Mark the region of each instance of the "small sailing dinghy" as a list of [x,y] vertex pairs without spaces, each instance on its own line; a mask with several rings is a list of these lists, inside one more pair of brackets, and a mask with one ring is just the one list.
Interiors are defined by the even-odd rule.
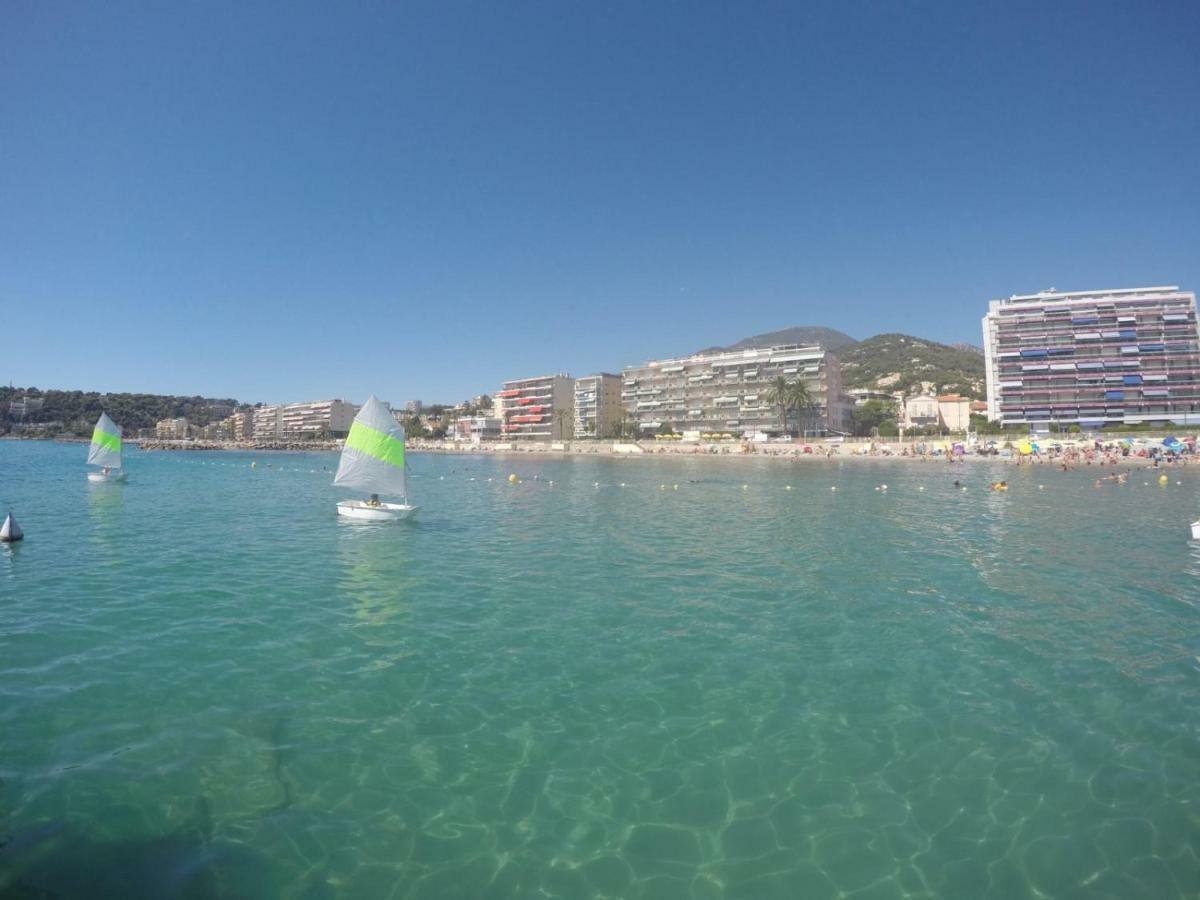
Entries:
[[10,511],[0,526],[0,543],[12,543],[22,540],[24,536],[22,531]]
[[127,474],[122,471],[121,444],[122,429],[103,412],[94,429],[87,459],[89,465],[100,466],[98,470],[87,472],[87,478],[93,482],[110,482],[126,480]]
[[[369,500],[344,500],[337,504],[337,514],[352,519],[377,522],[396,521],[411,518],[419,508],[407,502],[404,431],[385,405],[372,395],[357,414],[346,439],[333,484],[356,489],[372,494]],[[400,497],[401,503],[382,502],[378,499],[379,494]]]

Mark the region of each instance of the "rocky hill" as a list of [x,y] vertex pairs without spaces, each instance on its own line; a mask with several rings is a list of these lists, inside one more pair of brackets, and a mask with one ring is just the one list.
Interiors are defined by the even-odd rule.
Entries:
[[698,352],[706,354],[791,344],[812,345],[818,344],[835,353],[841,353],[846,348],[852,347],[859,342],[846,334],[837,330],[820,326],[798,326],[746,338],[726,347],[710,347]]
[[908,394],[930,391],[938,393],[958,393],[971,398],[984,398],[984,357],[981,348],[965,343],[948,345],[905,334],[882,334],[860,341],[840,331],[820,326],[800,326],[749,337],[729,346],[708,348],[700,353],[712,353],[790,344],[819,344],[835,354],[841,361],[844,389],[862,388],[904,392]]
[[984,383],[985,371],[983,354],[974,348],[964,349],[904,334],[885,334],[872,337],[837,353],[842,367],[844,389],[866,388],[917,393],[927,389],[937,393],[957,393],[974,398],[982,398],[985,393]]

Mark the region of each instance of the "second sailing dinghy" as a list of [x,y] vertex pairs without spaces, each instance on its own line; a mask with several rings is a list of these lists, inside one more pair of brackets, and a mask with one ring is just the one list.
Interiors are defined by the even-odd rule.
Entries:
[[94,429],[87,460],[87,464],[102,467],[86,474],[90,482],[124,481],[127,476],[122,470],[121,447],[121,429],[103,412]]
[[[408,519],[419,509],[407,503],[404,430],[385,406],[373,394],[357,414],[345,442],[333,484],[356,489],[371,494],[370,500],[344,500],[337,504],[338,514],[349,518],[377,522]],[[401,503],[382,502],[377,498],[381,495],[400,497]]]

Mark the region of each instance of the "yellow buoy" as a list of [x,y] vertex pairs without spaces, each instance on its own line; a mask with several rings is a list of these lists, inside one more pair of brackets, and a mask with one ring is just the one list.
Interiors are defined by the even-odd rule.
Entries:
[[1161,475],[1158,480],[1159,485],[1167,485],[1169,482],[1169,477],[1165,475]]
[[519,482],[518,476],[514,473],[509,475],[508,480],[509,484],[515,484]]
[[256,461],[252,461],[250,465],[251,469],[256,468]]
[[673,490],[677,491],[679,486],[677,485],[679,484],[673,484]]

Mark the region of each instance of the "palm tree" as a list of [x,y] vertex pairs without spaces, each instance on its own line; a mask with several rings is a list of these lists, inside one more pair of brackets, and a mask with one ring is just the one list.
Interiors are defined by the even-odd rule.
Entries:
[[806,430],[804,423],[814,405],[814,397],[803,379],[798,379],[788,385],[787,398],[789,407],[800,411],[801,429]]
[[573,415],[573,409],[559,408],[554,413],[554,417],[557,422],[560,440],[564,440],[568,438],[567,430]]
[[781,429],[784,434],[788,432],[787,423],[787,414],[792,406],[791,401],[792,384],[788,382],[784,376],[780,375],[775,378],[764,392],[764,398],[768,404],[778,407],[780,412]]

